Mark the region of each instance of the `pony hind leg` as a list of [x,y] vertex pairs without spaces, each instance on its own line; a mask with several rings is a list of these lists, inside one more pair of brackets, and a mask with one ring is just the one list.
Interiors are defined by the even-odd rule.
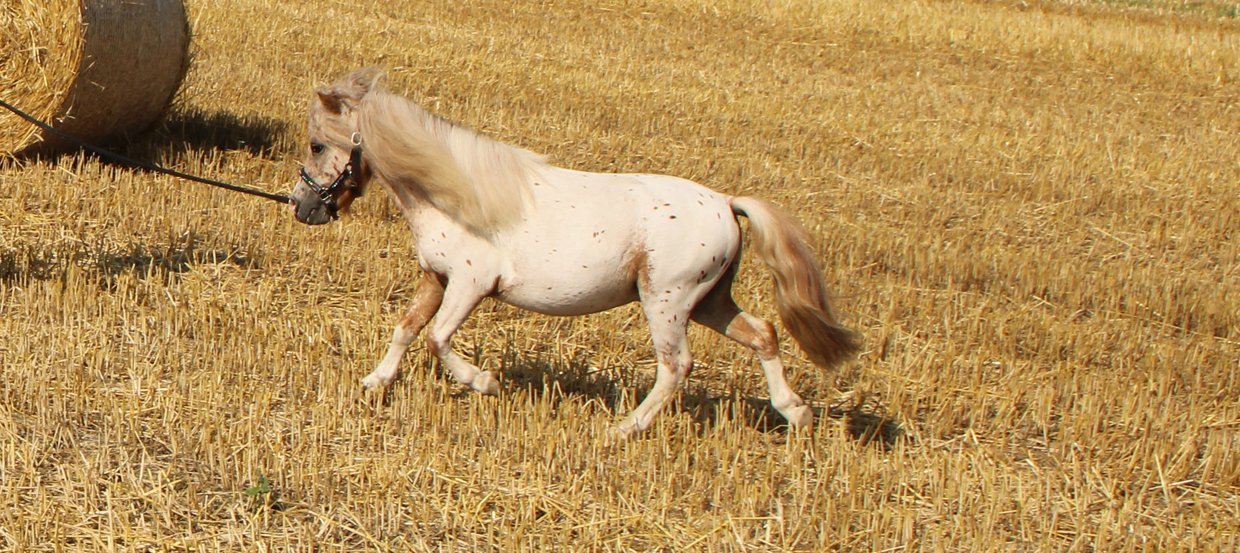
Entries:
[[387,352],[377,367],[361,381],[365,388],[372,389],[388,385],[398,374],[400,361],[414,340],[442,304],[444,293],[443,285],[433,273],[425,273],[419,282],[412,305],[408,308],[393,331]]
[[778,340],[773,324],[741,310],[731,296],[730,279],[725,279],[695,308],[691,315],[693,320],[751,349],[757,354],[766,378],[771,404],[788,422],[792,428],[807,428],[812,426],[813,411],[790,386],[785,377],[783,364],[779,356]]
[[688,377],[692,369],[693,361],[688,342],[687,329],[690,313],[714,285],[715,281],[705,281],[694,284],[662,282],[647,276],[638,279],[641,303],[650,330],[657,361],[656,381],[644,400],[627,416],[613,432],[613,436],[624,438],[647,429],[659,413],[673,397]]
[[[654,419],[672,398],[689,375],[693,363],[686,332],[687,312],[674,320],[649,320],[650,328],[655,347],[657,363],[656,382],[644,399],[613,431],[614,436],[623,439],[645,430],[650,426]],[[652,315],[647,311],[648,319]]]

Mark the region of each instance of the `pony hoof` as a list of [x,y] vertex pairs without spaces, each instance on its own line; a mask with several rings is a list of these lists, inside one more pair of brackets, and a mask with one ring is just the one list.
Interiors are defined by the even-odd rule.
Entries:
[[385,386],[389,383],[373,373],[361,379],[362,386],[366,389],[375,389]]
[[794,428],[812,428],[813,420],[813,410],[807,405],[799,405],[786,409],[782,413],[788,422],[789,427]]
[[603,440],[604,447],[614,447],[626,443],[632,436],[635,432],[635,426],[626,422],[612,427],[607,430]]
[[479,373],[469,385],[476,391],[488,395],[498,395],[500,388],[497,377],[493,371],[485,371]]

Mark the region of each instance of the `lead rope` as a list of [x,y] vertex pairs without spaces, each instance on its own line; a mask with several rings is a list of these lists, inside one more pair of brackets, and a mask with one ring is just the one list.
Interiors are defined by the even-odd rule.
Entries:
[[14,106],[0,99],[0,106],[10,111],[41,129],[71,142],[104,158],[143,169],[240,193],[247,194],[267,199],[284,204],[290,203],[290,197],[283,195],[270,193],[261,190],[197,176],[166,168],[152,163],[139,161],[86,142],[74,136],[54,128]]

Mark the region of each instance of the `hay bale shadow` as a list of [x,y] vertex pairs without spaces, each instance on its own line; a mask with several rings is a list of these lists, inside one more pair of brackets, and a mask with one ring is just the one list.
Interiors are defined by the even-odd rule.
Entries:
[[238,250],[213,247],[203,248],[192,235],[186,235],[180,243],[155,246],[139,243],[128,244],[118,249],[101,250],[79,249],[60,251],[35,247],[30,245],[0,250],[0,281],[15,282],[26,280],[48,280],[60,277],[68,266],[77,266],[87,274],[98,276],[105,289],[120,275],[130,273],[144,280],[155,274],[178,274],[186,272],[196,265],[228,263],[240,268],[256,268],[261,264],[258,259]]
[[[227,112],[208,113],[196,110],[172,112],[157,128],[135,135],[121,135],[102,142],[84,141],[94,146],[104,148],[140,163],[159,164],[157,160],[201,150],[243,151],[258,157],[269,157],[288,128],[287,122],[258,116],[240,116]],[[57,143],[44,147],[34,145],[14,154],[14,159],[34,161],[44,160],[54,161],[64,156],[71,156],[83,153],[90,159],[106,165],[138,170],[147,170],[143,166],[76,148],[66,148]]]
[[170,113],[166,120],[153,135],[161,140],[147,140],[145,146],[161,150],[165,153],[180,153],[190,150],[222,150],[245,151],[256,156],[269,156],[276,147],[279,139],[287,131],[288,122],[251,115],[239,116],[229,112],[219,112],[209,113],[197,110]]

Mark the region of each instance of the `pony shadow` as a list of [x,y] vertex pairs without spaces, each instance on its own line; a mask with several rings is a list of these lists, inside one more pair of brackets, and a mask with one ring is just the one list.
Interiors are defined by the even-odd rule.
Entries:
[[566,397],[576,397],[588,402],[598,401],[614,414],[621,406],[621,385],[609,371],[595,369],[589,363],[586,355],[579,353],[566,360],[537,354],[523,355],[506,346],[501,355],[505,387],[523,391],[536,398],[551,393],[557,395],[556,401],[561,401]]
[[[613,413],[619,408],[621,388],[606,372],[593,369],[584,355],[577,355],[566,361],[538,354],[521,354],[506,344],[499,353],[500,357],[501,388],[506,392],[524,392],[536,399],[551,395],[553,401],[559,402],[568,397],[577,398],[587,403],[595,402]],[[455,383],[453,376],[433,359],[427,359],[423,368],[431,377],[454,383],[450,396],[454,398],[467,398],[477,393],[468,386]],[[396,386],[381,386],[367,394],[368,400],[377,406],[390,406],[393,399],[392,393]],[[408,378],[411,369],[405,369],[398,378]],[[478,365],[480,360],[475,357],[470,361]]]
[[[593,368],[588,361],[587,355],[579,353],[564,361],[540,355],[521,355],[506,347],[502,356],[503,372],[507,387],[525,392],[536,398],[551,393],[564,397],[576,397],[584,400],[601,402],[613,414],[622,411],[621,403],[622,389],[633,385],[648,388],[649,382],[637,383],[621,382],[606,371]],[[747,427],[769,434],[784,435],[790,430],[785,420],[766,398],[712,395],[705,387],[688,385],[681,392],[679,401],[668,406],[667,410],[678,408],[689,415],[697,423],[699,435],[718,425],[721,418],[737,418]],[[828,419],[841,420],[848,435],[863,445],[872,445],[887,450],[900,441],[910,439],[899,421],[887,415],[885,408],[876,398],[849,393],[842,396],[826,407],[814,406],[815,419],[820,422]]]
[[[737,418],[746,426],[768,434],[783,435],[788,433],[789,428],[785,419],[771,404],[768,398],[749,396],[709,396],[703,388],[693,390],[686,390],[682,398],[683,408],[694,418],[702,432],[718,423],[719,418]],[[887,451],[900,441],[909,439],[899,421],[886,415],[884,408],[876,402],[854,402],[846,396],[825,407],[811,405],[817,425],[828,419],[843,421],[843,428],[851,438],[866,446],[873,445]]]
[[54,277],[62,263],[53,252],[38,252],[28,247],[6,249],[0,251],[0,282],[17,282],[24,278],[34,280],[48,280]]
[[887,414],[885,406],[876,397],[850,392],[838,398],[822,410],[821,414],[834,419],[843,420],[846,431],[863,445],[875,445],[885,450],[889,449],[901,441],[909,441],[913,438],[908,436],[902,423]]

